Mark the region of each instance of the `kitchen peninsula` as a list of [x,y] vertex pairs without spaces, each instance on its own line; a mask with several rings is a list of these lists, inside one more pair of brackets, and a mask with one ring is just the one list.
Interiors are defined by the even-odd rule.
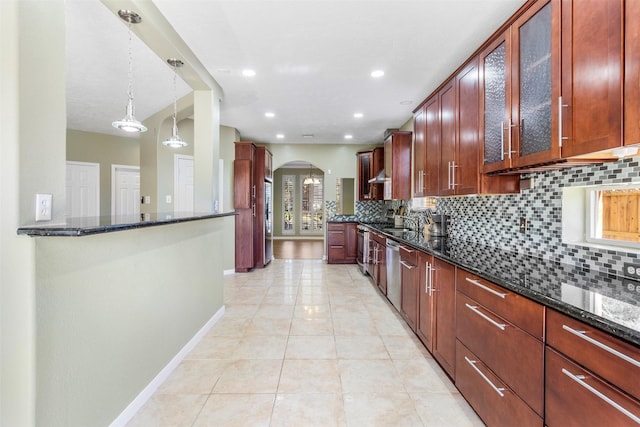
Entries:
[[70,425],[108,425],[128,411],[136,411],[137,397],[153,391],[179,362],[194,341],[223,314],[223,258],[225,231],[233,229],[235,212],[174,216],[150,215],[149,220],[101,219],[71,220],[60,226],[53,225],[21,227],[17,233],[33,236],[35,251],[35,281],[36,367],[47,374],[38,378],[37,397],[40,402],[36,416],[37,425],[55,422]]

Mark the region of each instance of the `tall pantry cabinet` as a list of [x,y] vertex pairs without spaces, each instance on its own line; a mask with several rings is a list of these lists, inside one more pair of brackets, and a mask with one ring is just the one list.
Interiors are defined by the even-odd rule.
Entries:
[[272,242],[271,238],[272,224],[272,158],[271,154],[265,147],[257,146],[252,142],[235,142],[234,179],[234,207],[237,212],[235,224],[235,272],[248,272],[255,268],[262,268],[272,259]]

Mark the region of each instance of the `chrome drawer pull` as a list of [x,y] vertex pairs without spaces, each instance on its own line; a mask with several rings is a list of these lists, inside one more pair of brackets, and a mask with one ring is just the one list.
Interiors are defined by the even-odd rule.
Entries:
[[616,356],[637,367],[640,367],[640,362],[623,353],[608,346],[586,335],[586,331],[579,331],[572,328],[568,326],[563,324],[562,328],[567,331],[576,336]]
[[504,331],[506,326],[506,324],[502,324],[498,323],[480,311],[479,311],[477,306],[472,306],[465,302],[465,306],[495,326],[500,329]]
[[611,406],[631,419],[640,425],[640,417],[637,416],[593,387],[588,384],[582,380],[586,377],[575,375],[564,368],[562,368],[562,373],[564,374],[595,395],[607,403]]
[[464,277],[466,281],[471,283],[482,289],[495,295],[503,299],[509,294],[507,293],[502,293],[482,284],[476,280],[472,279],[468,277]]
[[467,362],[496,392],[500,397],[504,397],[504,393],[502,392],[506,389],[504,388],[500,388],[496,387],[486,375],[475,366],[476,361],[471,360],[466,356],[464,357]]
[[409,269],[410,269],[410,270],[415,268],[417,266],[413,265],[412,265],[406,262],[401,260],[400,263],[400,264]]

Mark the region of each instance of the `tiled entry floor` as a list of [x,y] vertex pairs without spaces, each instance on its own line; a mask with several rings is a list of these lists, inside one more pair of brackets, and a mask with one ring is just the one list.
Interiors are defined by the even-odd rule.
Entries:
[[127,426],[388,426],[479,426],[483,424],[390,304],[353,265],[328,265],[318,260],[275,260],[266,269],[225,276],[225,295],[226,313]]

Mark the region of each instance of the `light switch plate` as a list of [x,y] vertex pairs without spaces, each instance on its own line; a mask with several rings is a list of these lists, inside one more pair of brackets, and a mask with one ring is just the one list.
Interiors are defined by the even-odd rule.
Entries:
[[52,194],[36,194],[36,204],[35,221],[50,221],[52,218]]

